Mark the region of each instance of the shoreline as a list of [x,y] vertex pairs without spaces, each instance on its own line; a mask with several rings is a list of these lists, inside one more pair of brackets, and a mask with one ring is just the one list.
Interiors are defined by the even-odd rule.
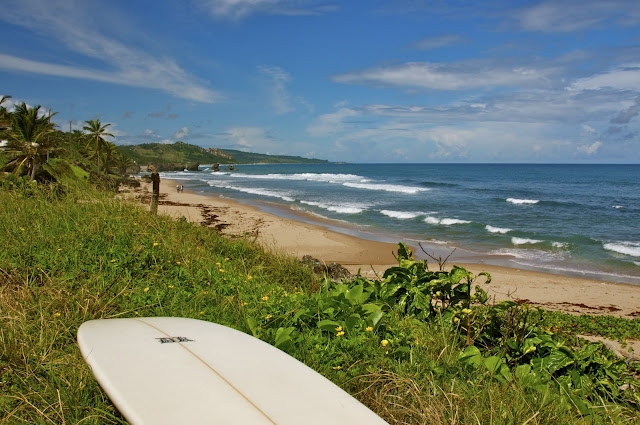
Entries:
[[[264,211],[259,207],[223,197],[190,192],[188,188],[182,192],[176,192],[176,181],[163,179],[160,187],[161,197],[158,212],[177,218],[184,217],[189,221],[199,223],[205,222],[223,234],[234,237],[246,237],[259,243],[267,250],[291,254],[298,258],[308,254],[326,263],[340,263],[354,275],[359,270],[363,277],[374,278],[383,274],[386,269],[397,264],[394,255],[398,245],[394,243],[365,239],[338,231],[338,227],[314,217],[306,217],[303,212],[289,211],[283,212],[283,216]],[[508,299],[524,302],[550,310],[556,310],[575,314],[610,315],[632,319],[640,316],[640,286],[587,278],[554,274],[485,263],[481,257],[476,261],[447,261],[447,267],[456,264],[465,268],[476,275],[483,271],[491,274],[493,282],[483,287],[496,302]],[[150,192],[150,185],[143,183],[142,192]],[[436,263],[430,260],[431,269]],[[417,247],[407,242],[415,251]],[[482,277],[477,282],[485,282]]]

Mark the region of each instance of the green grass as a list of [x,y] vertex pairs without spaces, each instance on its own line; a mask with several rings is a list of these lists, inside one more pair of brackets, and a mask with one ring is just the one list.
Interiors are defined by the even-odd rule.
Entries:
[[323,330],[314,321],[321,311],[338,319],[339,308],[352,315],[361,307],[336,295],[334,284],[315,277],[290,256],[267,252],[249,241],[225,239],[212,230],[177,220],[149,215],[142,207],[115,200],[112,194],[83,190],[53,191],[28,187],[0,192],[0,424],[83,424],[126,423],[98,386],[82,358],[75,340],[78,327],[87,319],[144,316],[182,316],[212,321],[254,334],[294,356],[349,391],[391,424],[544,424],[639,423],[637,407],[604,403],[591,416],[581,416],[571,403],[554,391],[535,391],[515,381],[503,382],[460,364],[459,356],[464,347],[464,338],[440,321],[422,321],[389,308],[371,330],[355,324],[341,337],[329,325]]

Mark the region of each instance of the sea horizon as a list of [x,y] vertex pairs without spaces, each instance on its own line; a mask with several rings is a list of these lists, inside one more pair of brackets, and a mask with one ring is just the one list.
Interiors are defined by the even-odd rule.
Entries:
[[640,206],[640,164],[377,164],[323,163],[319,164],[234,164],[234,172],[222,165],[217,173],[204,165],[197,171],[162,172],[162,178],[183,182],[187,190],[215,197],[221,196],[254,205],[270,213],[325,226],[332,230],[368,239],[425,247],[425,253],[416,248],[416,258],[445,258],[453,252],[448,262],[490,264],[621,283],[640,284]]

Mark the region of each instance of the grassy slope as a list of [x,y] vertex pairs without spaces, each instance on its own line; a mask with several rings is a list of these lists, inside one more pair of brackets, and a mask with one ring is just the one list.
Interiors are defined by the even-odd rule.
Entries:
[[[162,315],[192,317],[217,322],[254,334],[274,344],[279,322],[300,311],[310,294],[328,290],[291,257],[264,253],[261,248],[245,241],[224,239],[210,229],[151,215],[141,209],[96,192],[70,192],[62,201],[37,191],[27,196],[0,190],[0,236],[6,249],[0,250],[0,423],[125,423],[94,381],[75,344],[75,334],[82,321],[97,318]],[[535,424],[590,423],[552,394],[542,395],[512,383],[502,383],[459,368],[457,338],[442,327],[391,314],[372,332],[362,330],[340,337],[312,326],[281,347],[351,392],[390,423],[408,424],[525,423]],[[412,347],[409,355],[398,356],[380,344],[386,338],[392,347],[408,341]],[[630,413],[615,409],[598,417],[603,421],[624,420]]]

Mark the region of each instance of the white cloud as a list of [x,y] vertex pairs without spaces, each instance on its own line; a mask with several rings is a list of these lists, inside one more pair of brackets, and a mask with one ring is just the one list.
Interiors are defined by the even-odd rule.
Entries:
[[516,86],[523,87],[530,86],[539,87],[548,85],[548,78],[555,71],[552,69],[497,66],[487,63],[469,61],[448,64],[420,62],[407,63],[394,66],[376,68],[363,71],[338,75],[332,77],[335,82],[373,85],[426,88],[436,90],[461,90],[478,88]]
[[183,127],[174,133],[173,138],[174,139],[176,140],[183,139],[188,136],[189,132],[189,130],[187,127]]
[[55,3],[43,0],[11,1],[0,9],[0,19],[15,25],[20,25],[38,33],[43,33],[52,41],[56,40],[72,51],[102,63],[100,67],[89,67],[81,65],[64,65],[5,54],[0,54],[0,68],[11,71],[35,73],[60,77],[82,79],[122,85],[162,90],[176,97],[208,103],[220,100],[222,95],[211,89],[184,70],[172,59],[167,57],[157,58],[143,50],[125,45],[97,30],[98,25],[93,25],[99,16],[93,11],[88,9],[85,3],[73,1]]
[[307,132],[315,136],[332,134],[341,131],[344,127],[344,120],[347,118],[359,115],[359,112],[348,108],[342,108],[335,112],[321,115],[313,121],[314,122],[307,127]]
[[227,130],[226,134],[233,144],[237,146],[240,150],[247,149],[254,149],[266,145],[269,139],[264,129],[259,127],[235,127]]
[[597,141],[589,145],[581,145],[577,147],[577,150],[582,153],[589,155],[593,155],[597,153],[600,148],[603,144],[599,141]]
[[638,24],[640,17],[637,0],[610,0],[606,1],[594,0],[565,0],[561,1],[545,1],[538,3],[533,6],[520,9],[512,13],[523,30],[541,32],[572,32],[600,27],[607,24],[618,26],[628,26]]
[[448,46],[456,44],[462,40],[462,36],[455,34],[451,34],[449,35],[444,35],[426,38],[416,43],[415,47],[419,49],[426,50],[434,49]]
[[197,4],[216,18],[226,18],[234,20],[238,20],[255,13],[264,13],[276,15],[288,15],[292,16],[301,15],[316,15],[328,13],[337,10],[337,6],[326,4],[316,0],[196,0]]
[[144,131],[144,135],[149,136],[154,134],[155,132],[153,130],[149,129],[145,129]]
[[268,77],[271,83],[270,89],[271,95],[271,101],[275,109],[277,114],[284,114],[292,111],[291,100],[288,92],[286,86],[290,79],[290,75],[286,71],[279,67],[273,66],[259,66],[258,69],[260,73]]
[[572,91],[589,90],[597,90],[605,88],[620,90],[629,90],[640,91],[640,64],[630,64],[632,65],[623,66],[616,69],[589,77],[578,79],[571,84],[567,89]]

